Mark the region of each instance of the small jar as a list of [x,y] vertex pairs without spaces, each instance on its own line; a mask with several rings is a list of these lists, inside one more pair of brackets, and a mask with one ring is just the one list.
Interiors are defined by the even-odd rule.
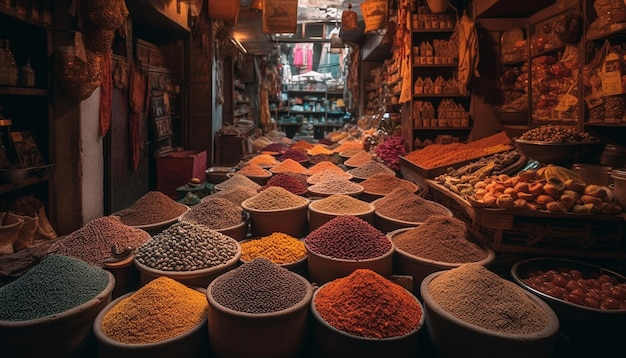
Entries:
[[20,86],[25,87],[35,87],[35,73],[33,68],[30,62],[30,58],[27,58],[26,63],[20,67],[19,78],[19,82]]

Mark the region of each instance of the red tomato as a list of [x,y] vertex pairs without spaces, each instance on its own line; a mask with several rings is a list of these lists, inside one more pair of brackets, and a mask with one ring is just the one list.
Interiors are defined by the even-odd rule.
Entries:
[[575,269],[571,269],[569,272],[573,279],[578,280],[582,277],[582,275],[580,271]]
[[598,277],[599,284],[600,283],[605,283],[605,282],[609,283],[613,283],[613,278],[608,275],[604,274],[603,274]]
[[599,308],[599,303],[598,301],[588,297],[587,296],[584,300],[584,305],[588,307],[595,308]]
[[615,286],[611,291],[611,295],[609,295],[617,300],[623,301],[626,300],[626,290],[625,290],[618,286]]
[[600,305],[600,308],[605,309],[619,309],[620,307],[620,302],[611,297],[605,297],[602,301]]
[[574,289],[578,289],[579,287],[579,285],[577,281],[573,279],[570,279],[567,283],[565,287],[569,292],[573,291]]
[[575,304],[582,305],[584,304],[584,297],[585,296],[572,293],[571,293],[566,296],[566,301],[568,301]]
[[567,285],[567,281],[562,275],[558,274],[557,274],[553,276],[553,278],[552,283],[556,286],[560,287],[564,287]]

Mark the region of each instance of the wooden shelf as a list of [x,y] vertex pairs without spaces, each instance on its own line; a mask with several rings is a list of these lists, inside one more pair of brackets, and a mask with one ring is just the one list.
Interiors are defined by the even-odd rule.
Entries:
[[0,87],[0,94],[5,95],[31,96],[48,96],[49,94],[47,89],[34,88],[16,87]]
[[453,63],[449,64],[413,64],[413,67],[416,68],[445,68],[456,67],[459,65],[456,63]]
[[471,127],[413,127],[414,130],[434,131],[443,130],[447,131],[454,130],[463,131],[470,130],[473,128]]
[[450,33],[454,32],[454,28],[447,28],[445,29],[418,29],[412,30],[413,35],[414,34],[419,33]]
[[7,193],[15,190],[33,185],[40,183],[47,182],[50,178],[50,174],[45,174],[47,175],[40,176],[28,177],[23,181],[19,183],[9,184],[4,184],[0,185],[0,194]]
[[467,97],[466,96],[459,94],[415,94],[414,93],[413,98],[461,98]]

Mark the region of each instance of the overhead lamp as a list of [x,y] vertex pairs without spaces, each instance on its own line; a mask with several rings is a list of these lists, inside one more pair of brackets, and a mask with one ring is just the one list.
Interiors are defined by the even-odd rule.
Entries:
[[230,38],[232,39],[230,39],[233,44],[238,50],[244,54],[247,54],[248,51],[246,49],[241,43],[240,41],[233,37]]
[[345,48],[345,44],[342,38],[337,35],[333,35],[330,40],[330,52],[333,53],[339,53]]
[[180,4],[183,3],[187,4],[188,7],[191,13],[192,18],[193,17],[197,17],[200,13],[202,9],[204,0],[177,0],[177,5],[179,12],[180,10]]
[[263,8],[263,0],[252,0],[249,6],[249,10],[253,12],[262,12]]

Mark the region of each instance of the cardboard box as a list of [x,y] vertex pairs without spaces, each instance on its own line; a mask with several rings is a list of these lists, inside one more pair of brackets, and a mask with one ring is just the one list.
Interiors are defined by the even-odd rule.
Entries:
[[186,184],[193,177],[198,178],[203,183],[206,179],[205,175],[207,159],[207,151],[196,151],[186,150],[188,151],[172,152],[161,155],[156,158],[157,181],[157,190],[169,196],[174,199],[179,199],[179,193],[175,190],[179,187]]

